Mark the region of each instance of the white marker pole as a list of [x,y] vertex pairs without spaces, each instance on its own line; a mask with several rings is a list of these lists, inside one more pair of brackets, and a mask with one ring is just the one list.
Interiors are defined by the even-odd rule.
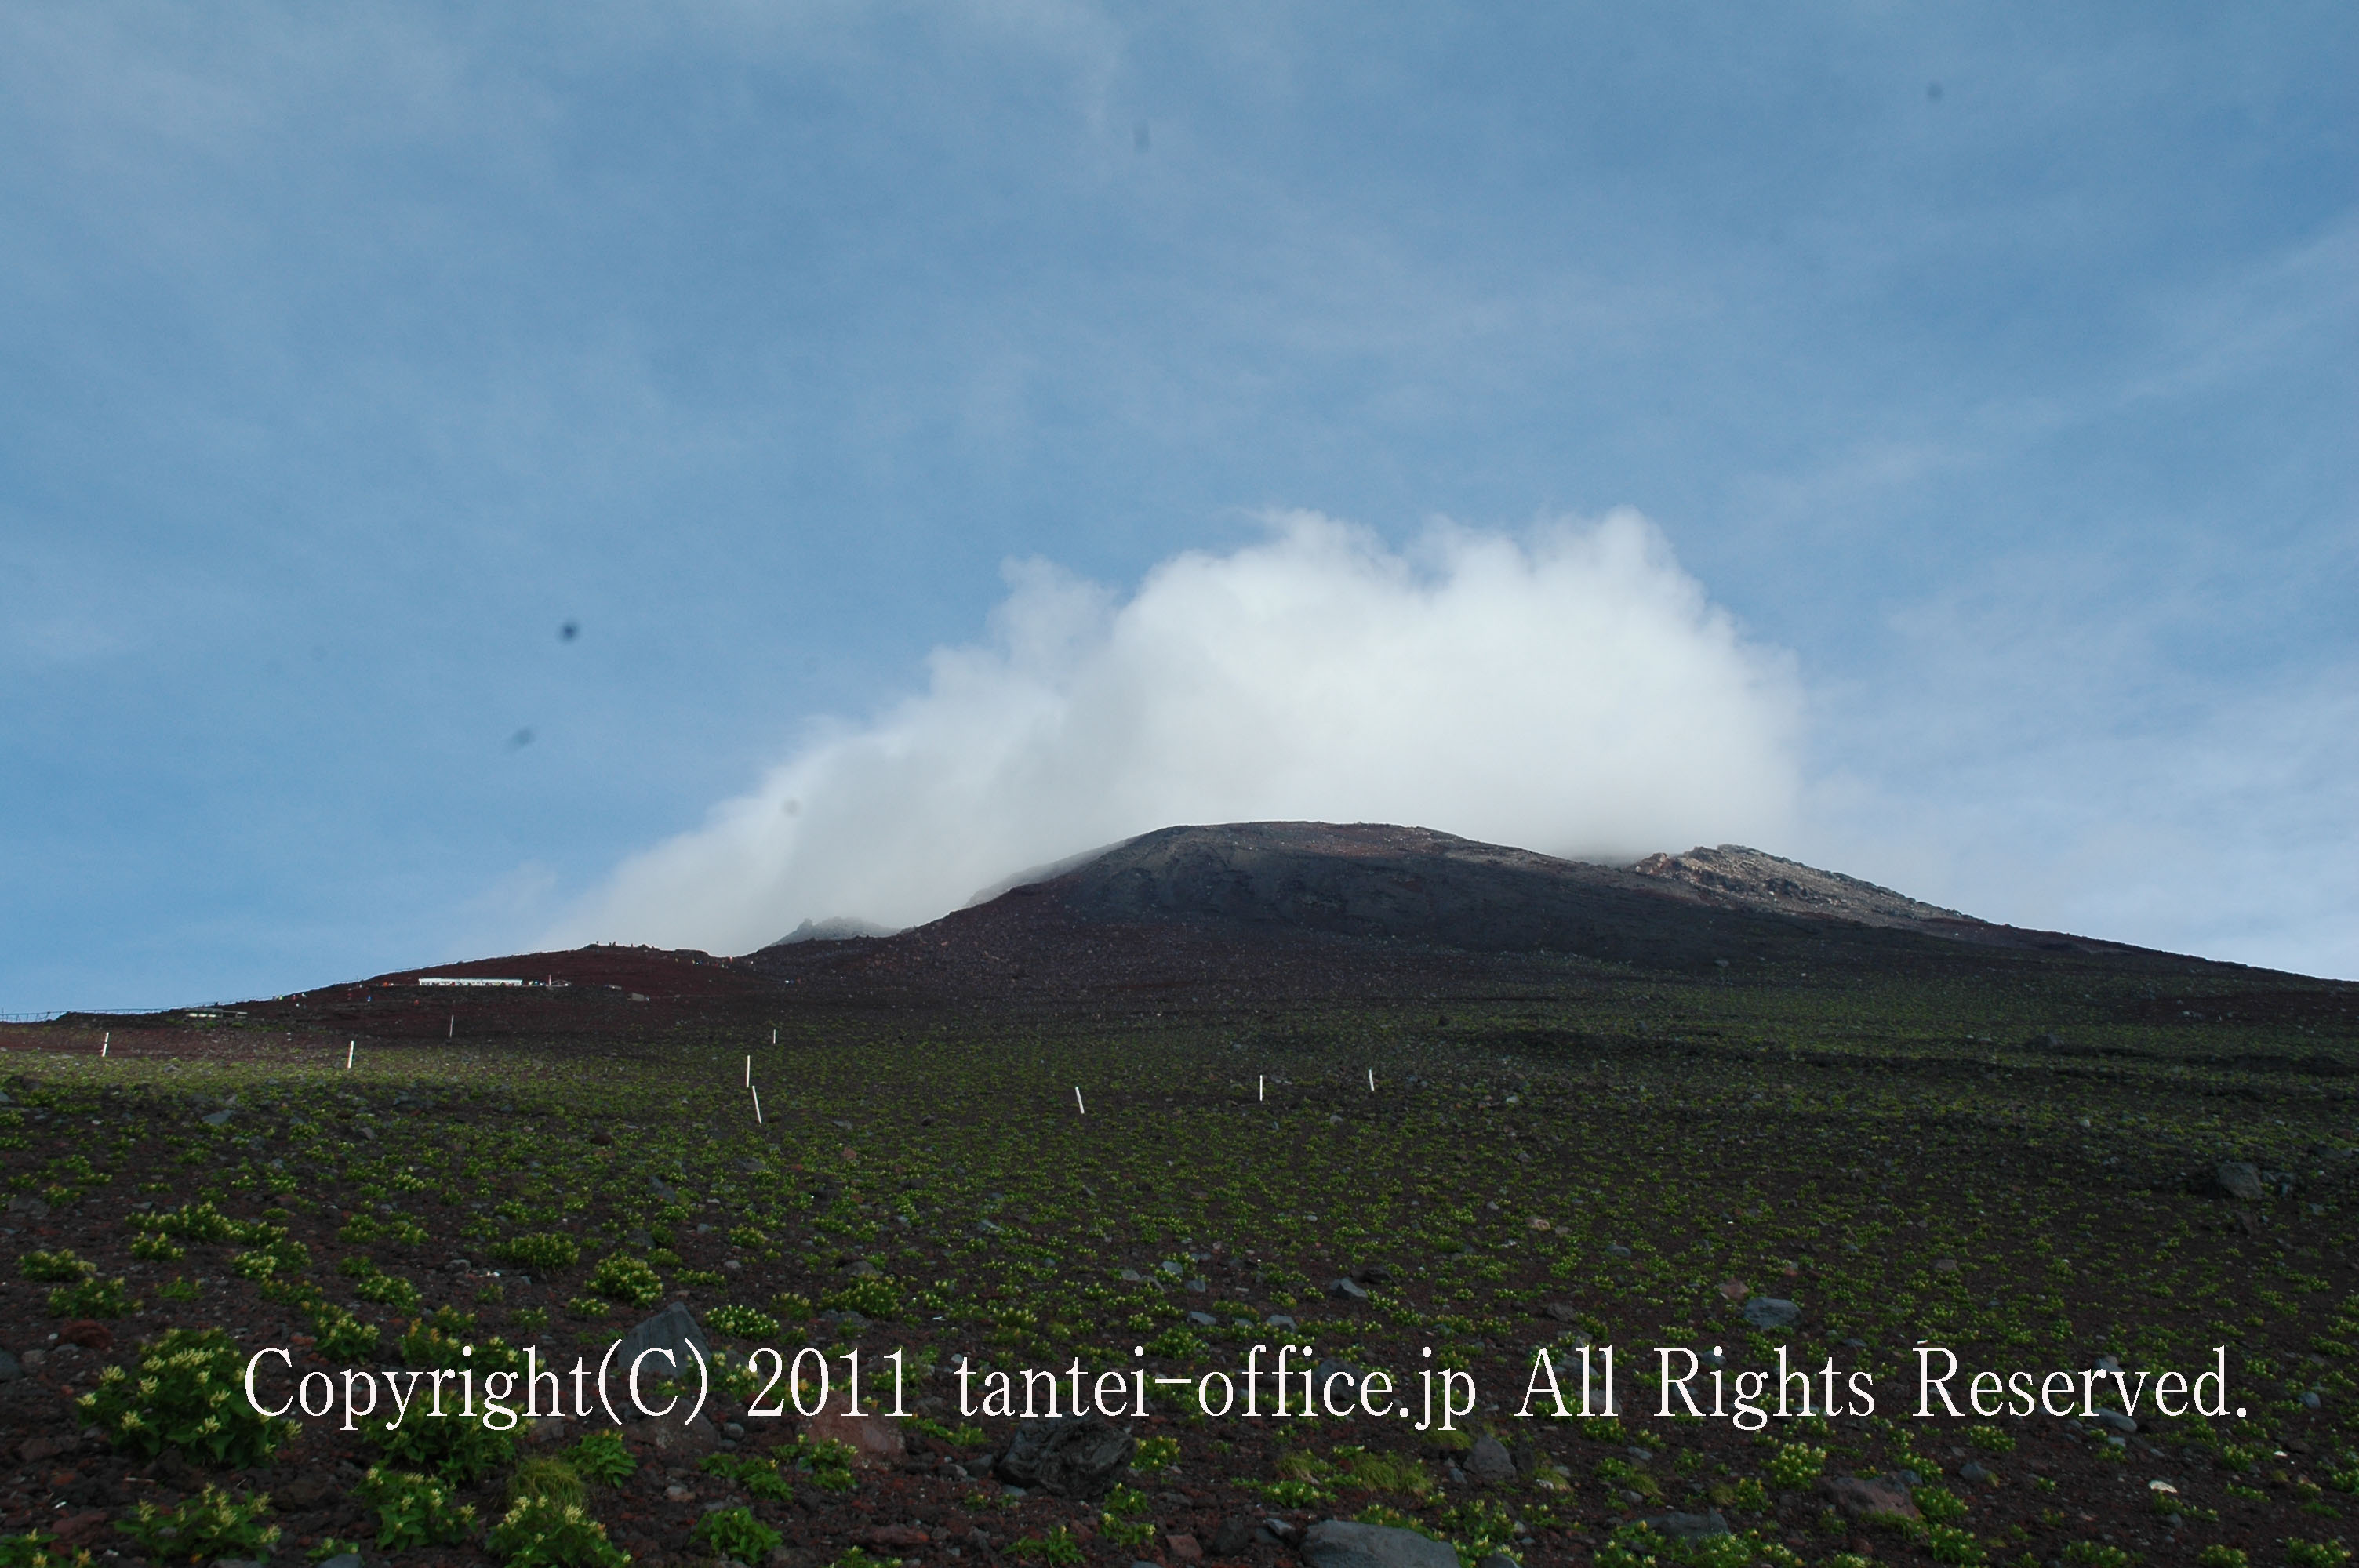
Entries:
[[745,1058],[745,1086],[752,1088],[750,1073],[751,1058],[749,1054]]
[[772,1044],[774,1047],[777,1044],[777,1032],[775,1028],[772,1032]]
[[1375,1082],[1372,1067],[1368,1071],[1368,1081],[1370,1093],[1375,1092]]
[[1257,1076],[1257,1100],[1266,1101],[1266,1075]]
[[762,1124],[764,1120],[758,1095],[758,1088],[748,1084],[748,1087],[753,1098],[753,1103],[757,1124]]
[[1074,1090],[1077,1105],[1080,1114],[1086,1116],[1086,1108],[1080,1087],[1076,1085]]
[[356,1050],[356,1040],[348,1042],[348,1054],[346,1066],[347,1071],[351,1070],[353,1065],[354,1054]]
[[455,1013],[450,1017],[449,1028],[446,1033],[446,1038],[455,1039]]
[[102,1046],[102,1057],[104,1058],[108,1056],[111,1046],[111,1031],[104,1033]]

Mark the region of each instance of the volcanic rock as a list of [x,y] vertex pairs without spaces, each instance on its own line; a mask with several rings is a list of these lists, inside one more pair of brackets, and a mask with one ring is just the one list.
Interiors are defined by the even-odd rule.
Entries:
[[1136,1444],[1128,1433],[1100,1417],[1089,1415],[1049,1421],[1019,1421],[1015,1439],[996,1465],[996,1474],[1008,1484],[1047,1491],[1058,1497],[1092,1502],[1104,1496],[1130,1460]]
[[1310,1568],[1459,1568],[1455,1551],[1446,1544],[1408,1530],[1331,1519],[1313,1525],[1305,1534],[1299,1551]]

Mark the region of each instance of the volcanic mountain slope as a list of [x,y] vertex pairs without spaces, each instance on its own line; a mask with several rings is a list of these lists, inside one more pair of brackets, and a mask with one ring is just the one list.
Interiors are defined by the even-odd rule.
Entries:
[[[770,1029],[799,1016],[969,1009],[1031,1016],[1238,1011],[1312,1000],[1463,1000],[1560,994],[1606,973],[1786,984],[1873,974],[1950,976],[1979,987],[1999,970],[2178,977],[2141,988],[2140,1006],[2163,1022],[2221,1009],[2219,986],[2260,982],[2246,1014],[2321,1011],[2317,1022],[2347,1033],[2350,987],[2286,994],[2278,977],[2097,941],[1992,925],[1854,879],[1733,845],[1651,857],[1628,869],[1579,862],[1414,827],[1303,822],[1168,827],[1043,869],[940,920],[898,934],[827,939],[826,924],[740,958],[614,945],[437,966],[243,1006],[245,1014],[381,1038],[567,1033],[603,1037],[707,1024]],[[419,976],[525,979],[521,987],[440,989],[419,985]],[[2180,1005],[2187,974],[2201,972],[2205,1000]]]
[[908,1000],[1129,992],[1217,1005],[1272,997],[1462,994],[1532,986],[1575,960],[1671,973],[1982,966],[1999,949],[2133,966],[2182,966],[2185,960],[2114,945],[1990,925],[1854,880],[1733,846],[1653,858],[1630,870],[1571,861],[1411,827],[1262,823],[1161,829],[1063,863],[945,918],[886,939],[770,946],[742,961],[805,988],[800,996],[892,995]]

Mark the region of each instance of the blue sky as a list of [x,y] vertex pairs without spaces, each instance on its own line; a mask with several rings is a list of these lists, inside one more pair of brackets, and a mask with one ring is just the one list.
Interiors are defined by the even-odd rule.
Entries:
[[[1462,679],[1527,696],[1569,780],[1626,739],[1630,781],[1710,769],[1731,782],[1677,819],[1572,817],[1548,849],[1670,832],[1736,837],[1988,916],[2313,972],[2359,977],[2359,576],[2351,363],[2359,362],[2358,34],[2347,6],[1409,8],[1249,6],[179,7],[0,6],[0,1011],[177,1003],[275,991],[589,930],[684,941],[708,890],[685,871],[642,908],[631,869],[684,841],[763,918],[862,898],[856,881],[794,886],[809,845],[732,849],[715,824],[858,743],[899,757],[915,732],[957,773],[1033,694],[1054,708],[1049,773],[1163,775],[1154,749],[1110,755],[1073,693],[1116,672],[1169,693],[1221,639],[1137,639],[1158,613],[1401,575],[1429,609],[1465,586],[1435,526],[1546,555],[1621,508],[1644,516],[1652,566],[1579,580],[1701,597],[1598,665],[1517,665],[1510,639]],[[1762,753],[1683,752],[1625,708],[1547,706],[1655,659],[1694,675],[1673,702],[1750,701]],[[913,789],[911,840],[1027,854],[1050,828]],[[1357,806],[1307,758],[1240,793],[1133,794],[1124,810]],[[1452,735],[1464,771],[1400,800],[1437,817],[1504,822],[1486,790],[1529,758]],[[1045,572],[1095,620],[1044,675],[1024,663]],[[1324,568],[1284,554],[1293,512],[1339,520]],[[944,661],[993,664],[971,703]],[[1276,670],[1270,712],[1313,700]]]

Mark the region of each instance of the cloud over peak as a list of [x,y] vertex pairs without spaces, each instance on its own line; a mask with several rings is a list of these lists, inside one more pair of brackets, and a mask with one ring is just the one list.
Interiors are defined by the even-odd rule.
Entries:
[[935,918],[1012,871],[1170,824],[1276,819],[1397,822],[1583,858],[1615,860],[1728,838],[1774,842],[1788,829],[1798,790],[1799,688],[1787,656],[1750,643],[1677,564],[1660,531],[1636,512],[1551,524],[1515,535],[1438,524],[1404,551],[1363,530],[1310,512],[1272,514],[1266,539],[1223,554],[1190,550],[1160,563],[1127,599],[1038,559],[1012,564],[984,642],[933,652],[925,689],[864,723],[835,726],[771,769],[754,791],[714,807],[704,825],[630,859],[562,922],[554,940],[643,940],[740,952],[776,939],[803,920],[849,915],[902,925]]

